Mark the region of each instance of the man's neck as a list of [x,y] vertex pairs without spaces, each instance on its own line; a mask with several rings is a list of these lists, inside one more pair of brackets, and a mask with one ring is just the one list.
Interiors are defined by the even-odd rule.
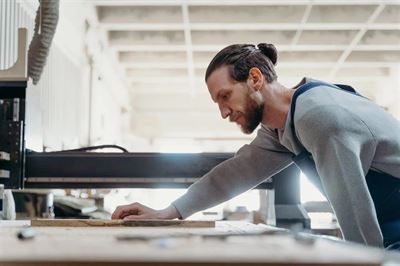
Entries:
[[264,99],[264,107],[262,124],[266,125],[267,127],[280,129],[284,129],[290,106],[291,101],[294,91],[282,85],[277,81],[272,82],[266,85],[262,92]]

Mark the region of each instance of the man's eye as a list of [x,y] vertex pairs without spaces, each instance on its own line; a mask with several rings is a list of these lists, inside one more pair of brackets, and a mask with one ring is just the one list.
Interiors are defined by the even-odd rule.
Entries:
[[222,99],[226,101],[227,99],[228,101],[229,96],[230,95],[226,94],[222,96]]

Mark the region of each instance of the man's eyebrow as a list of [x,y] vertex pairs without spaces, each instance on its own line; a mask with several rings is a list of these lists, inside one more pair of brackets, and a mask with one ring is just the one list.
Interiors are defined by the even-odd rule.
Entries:
[[220,89],[217,94],[216,98],[214,102],[217,102],[218,100],[221,96],[221,94],[227,91],[226,89]]
[[215,104],[216,103],[219,97],[220,93],[220,92],[219,90],[215,98],[213,97],[215,96],[211,95],[212,100]]

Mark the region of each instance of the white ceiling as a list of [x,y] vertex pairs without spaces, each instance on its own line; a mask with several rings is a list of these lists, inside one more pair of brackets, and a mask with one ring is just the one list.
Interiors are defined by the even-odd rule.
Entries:
[[227,45],[237,43],[256,43],[265,42],[275,44],[279,52],[277,70],[280,82],[288,86],[294,85],[304,76],[352,84],[368,96],[390,106],[392,89],[388,88],[395,84],[399,85],[398,76],[395,72],[400,63],[400,1],[317,1],[294,0],[268,1],[177,1],[93,0],[98,16],[99,28],[107,37],[109,49],[113,50],[119,62],[123,67],[126,81],[129,85],[132,109],[132,132],[137,136],[149,138],[189,138],[197,140],[214,140],[218,139],[239,140],[245,138],[235,126],[221,120],[217,106],[210,101],[204,82],[205,69],[215,53]]

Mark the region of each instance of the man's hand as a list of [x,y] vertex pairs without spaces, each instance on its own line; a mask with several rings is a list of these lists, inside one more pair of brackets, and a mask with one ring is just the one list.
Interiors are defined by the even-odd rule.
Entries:
[[180,215],[176,209],[173,205],[171,205],[165,209],[161,210],[155,210],[145,206],[139,203],[133,203],[131,204],[118,206],[112,215],[112,219],[136,220],[145,219],[171,219],[180,218]]

